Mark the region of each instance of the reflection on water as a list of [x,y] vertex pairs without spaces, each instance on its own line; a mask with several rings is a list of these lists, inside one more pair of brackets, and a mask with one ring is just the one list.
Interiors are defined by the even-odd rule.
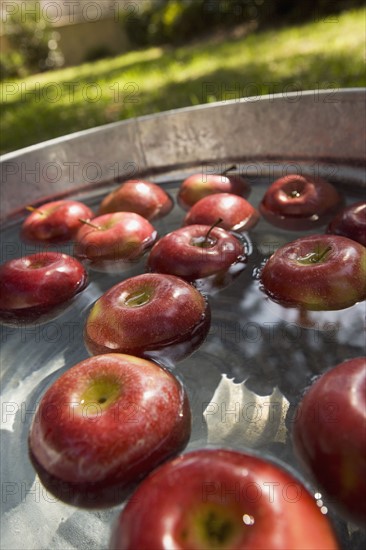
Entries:
[[[286,241],[293,240],[301,235],[276,230],[262,220],[250,233],[251,245],[245,269],[227,287],[208,297],[212,312],[211,327],[205,343],[190,357],[178,364],[174,372],[185,384],[191,403],[193,419],[192,434],[188,448],[198,448],[210,444],[252,449],[286,463],[292,469],[300,472],[292,453],[290,433],[292,416],[303,392],[316,376],[347,358],[355,357],[364,353],[365,308],[363,303],[339,312],[312,312],[300,320],[297,309],[283,308],[272,302],[261,292],[255,275],[265,259]],[[3,517],[2,542],[4,548],[19,548],[19,540],[25,548],[79,548],[99,549],[106,547],[112,523],[121,507],[88,512],[68,506],[49,495],[38,479],[28,457],[27,440],[29,427],[35,407],[47,387],[64,371],[88,356],[83,340],[84,323],[92,304],[104,292],[128,276],[135,275],[145,267],[140,263],[131,267],[131,272],[106,274],[91,271],[89,285],[76,302],[56,319],[41,325],[13,327],[1,327],[2,437],[1,455],[3,487]],[[2,261],[36,251],[18,241],[18,226],[14,225],[3,233]],[[179,227],[185,213],[176,205],[170,215],[154,224],[160,236]],[[258,180],[253,186],[250,202],[257,207],[268,181]],[[355,550],[355,538],[350,540],[344,524],[339,522],[343,548]],[[174,196],[179,182],[171,182],[168,191]],[[62,252],[72,253],[72,246],[64,245]],[[360,549],[364,540],[358,533],[350,533],[358,537]],[[99,203],[98,197],[94,197],[91,206]]]
[[203,414],[206,422],[208,431],[207,440],[208,444],[224,444],[228,441],[231,445],[257,448],[268,443],[268,441],[286,443],[287,433],[285,421],[289,403],[276,387],[269,396],[260,396],[248,389],[244,382],[238,384],[224,374],[211,400],[208,404]]

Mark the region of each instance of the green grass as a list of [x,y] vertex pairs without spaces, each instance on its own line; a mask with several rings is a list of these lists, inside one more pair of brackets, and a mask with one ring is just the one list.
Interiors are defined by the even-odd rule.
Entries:
[[132,52],[113,58],[66,69],[36,75],[22,80],[3,82],[1,86],[2,107],[0,150],[6,152],[58,136],[114,121],[186,106],[239,97],[313,89],[324,89],[366,86],[364,63],[366,9],[350,11],[322,21],[275,30],[256,32],[237,39],[210,39],[175,49],[169,48],[152,48],[142,51]]

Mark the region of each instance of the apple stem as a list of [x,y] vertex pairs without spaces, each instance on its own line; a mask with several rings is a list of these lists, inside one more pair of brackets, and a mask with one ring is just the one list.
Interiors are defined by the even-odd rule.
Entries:
[[223,221],[223,219],[222,218],[218,218],[215,222],[209,229],[206,234],[204,239],[204,243],[208,243],[211,231]]
[[238,167],[234,164],[230,166],[221,172],[222,175],[226,175],[229,172],[236,169]]
[[318,261],[320,261],[324,259],[325,257],[332,249],[329,245],[322,253],[320,253],[318,257]]
[[95,229],[100,230],[101,230],[101,227],[87,220],[79,218],[79,220],[80,222],[89,226]]
[[44,214],[46,213],[41,210],[30,205],[29,205],[25,207],[26,210],[32,212],[36,212],[42,215],[46,215]]
[[305,256],[298,259],[299,262],[305,264],[312,264],[317,263],[322,261],[325,257],[332,249],[329,245],[327,248],[320,252],[310,252]]

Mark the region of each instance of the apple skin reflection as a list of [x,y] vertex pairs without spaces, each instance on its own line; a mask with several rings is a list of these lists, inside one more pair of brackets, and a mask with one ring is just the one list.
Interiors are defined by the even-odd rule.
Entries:
[[243,272],[246,267],[246,261],[239,261],[234,264],[228,269],[207,277],[194,280],[192,283],[201,293],[208,296],[216,294],[231,285],[239,276]]
[[[47,472],[35,457],[30,448],[28,448],[29,458],[42,484],[48,493],[58,500],[70,505],[80,508],[89,509],[101,509],[118,505],[122,503],[129,496],[143,476],[133,482],[129,483],[114,484],[113,482],[102,481],[98,483],[82,483],[78,484],[65,481]],[[48,502],[52,502],[51,497]]]
[[198,350],[206,338],[211,326],[211,311],[208,302],[206,302],[206,307],[202,318],[198,325],[192,329],[190,341],[186,337],[174,339],[166,345],[157,348],[153,350],[149,350],[141,354],[141,357],[154,361],[169,370],[173,370],[179,362],[189,357]]
[[[11,327],[18,328],[37,325],[43,325],[56,319],[62,315],[67,310],[74,305],[75,299],[78,297],[76,296],[63,303],[55,305],[51,309],[47,306],[38,306],[13,310],[12,311],[0,309],[0,324]],[[83,290],[87,285],[86,281],[81,290]]]

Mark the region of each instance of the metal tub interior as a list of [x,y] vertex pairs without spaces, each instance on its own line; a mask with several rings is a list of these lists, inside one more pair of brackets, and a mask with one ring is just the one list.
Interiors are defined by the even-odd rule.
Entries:
[[[28,251],[19,240],[18,231],[27,204],[36,205],[55,197],[75,196],[94,206],[118,182],[130,177],[145,177],[163,185],[174,195],[184,175],[198,171],[217,172],[236,162],[238,171],[253,182],[253,203],[258,204],[266,186],[278,176],[289,172],[316,173],[325,176],[352,198],[364,196],[366,182],[365,159],[366,92],[363,88],[342,90],[310,91],[229,101],[170,111],[111,124],[59,138],[4,155],[1,160],[2,261]],[[211,445],[229,446],[261,454],[284,465],[301,478],[310,490],[315,490],[293,457],[289,433],[292,414],[301,394],[314,376],[343,358],[365,354],[363,306],[347,310],[339,316],[321,318],[316,328],[297,327],[294,316],[269,308],[256,294],[253,302],[243,288],[252,288],[252,274],[247,270],[234,284],[211,298],[213,322],[208,338],[200,350],[176,367],[175,372],[185,383],[190,398],[194,421],[189,449]],[[93,275],[88,288],[60,318],[40,327],[1,327],[2,399],[1,453],[2,485],[2,547],[8,549],[70,548],[81,549],[107,548],[111,527],[122,505],[106,509],[84,510],[65,504],[46,492],[36,475],[27,455],[27,436],[34,409],[47,386],[69,367],[87,356],[82,340],[82,327],[91,304],[103,292],[122,277]],[[259,251],[261,260],[268,255],[268,249],[291,237],[261,222],[251,233],[253,247]],[[343,549],[362,548],[366,535],[331,512]],[[159,233],[174,229],[181,221],[183,213],[176,205],[171,216],[159,222]],[[219,421],[223,406],[227,414],[225,422]],[[142,267],[137,265],[132,275]]]

